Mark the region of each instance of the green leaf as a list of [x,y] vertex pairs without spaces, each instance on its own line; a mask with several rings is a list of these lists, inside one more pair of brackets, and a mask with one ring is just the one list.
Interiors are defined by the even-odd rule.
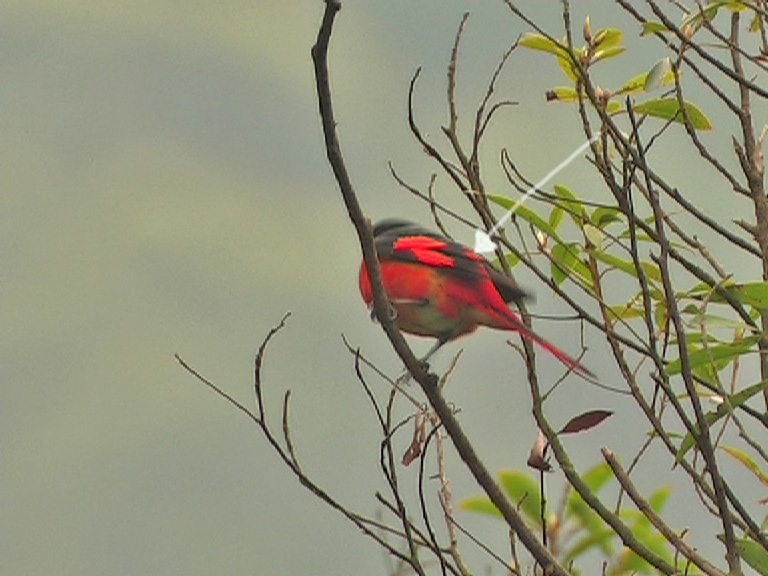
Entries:
[[623,33],[620,29],[612,28],[608,28],[602,29],[594,36],[593,44],[602,49],[609,47],[617,46],[621,44],[623,40]]
[[605,555],[609,557],[613,555],[612,540],[616,537],[616,533],[610,529],[605,528],[601,530],[587,534],[572,545],[564,559],[564,565],[569,565],[571,561],[594,548],[598,547],[603,551]]
[[[631,530],[636,539],[657,555],[667,561],[671,560],[666,539],[653,527],[650,521],[645,514],[638,512],[629,516],[634,519],[631,525]],[[626,562],[622,564],[622,574],[633,574],[635,571],[648,574],[656,574],[648,563],[638,556],[632,554],[627,558]],[[669,488],[662,488],[653,495],[657,500],[661,500],[665,499]]]
[[551,253],[553,260],[551,264],[551,274],[553,279],[558,286],[566,279],[580,261],[579,258],[580,246],[574,242],[569,244],[556,244],[552,249]]
[[[577,70],[574,66],[568,50],[555,42],[539,34],[530,33],[523,36],[519,43],[522,46],[530,49],[552,54],[556,56],[558,64],[569,79],[575,83],[578,78]],[[581,59],[583,55],[583,50],[574,50],[574,58]]]
[[612,100],[607,103],[606,108],[606,113],[610,115],[616,114],[618,112],[622,110],[622,106],[620,102],[614,101]]
[[633,516],[634,520],[631,526],[631,530],[634,536],[640,541],[646,540],[650,537],[652,530],[652,526],[649,519],[643,513],[639,513]]
[[[678,123],[684,123],[684,118],[677,98],[662,98],[647,101],[639,104],[634,107],[634,112],[668,120],[672,120]],[[698,130],[708,130],[712,129],[712,124],[705,114],[697,107],[693,103],[685,102],[685,109],[692,126]]]
[[662,330],[666,328],[666,326],[668,319],[668,309],[665,300],[661,299],[657,301],[657,302],[654,308],[654,320],[658,329]]
[[[637,274],[634,263],[629,260],[625,260],[611,254],[604,252],[596,251],[592,253],[596,259],[613,267],[617,268],[626,273],[631,275],[636,278]],[[657,266],[651,262],[641,261],[640,265],[648,278],[660,282],[661,280],[661,274]]]
[[[578,93],[574,88],[559,86],[547,91],[546,96],[548,101],[555,101],[568,103],[579,102],[579,97]],[[622,104],[614,100],[611,100],[607,102],[605,109],[608,114],[614,114],[622,110]],[[576,81],[574,76],[573,81]]]
[[[649,550],[657,556],[663,559],[669,564],[672,560],[668,550],[668,543],[663,536],[654,530],[650,530],[641,536],[635,535]],[[623,574],[629,574],[640,573],[652,575],[658,574],[648,562],[632,551],[622,564]]]
[[729,288],[740,302],[745,305],[753,306],[760,309],[768,309],[768,282],[759,282],[739,285]]
[[[680,445],[680,447],[677,451],[677,456],[675,456],[675,464],[680,464],[687,453],[697,442],[689,431],[683,439],[683,441]],[[704,416],[704,420],[706,421],[707,425],[711,426],[720,418],[715,412],[707,412]],[[694,427],[697,436],[699,433],[699,426],[694,423]]]
[[557,55],[561,55],[567,53],[558,44],[542,35],[533,33],[530,33],[523,36],[520,40],[519,44],[524,47],[535,50],[549,53]]
[[602,463],[596,465],[585,473],[582,478],[582,479],[592,492],[597,493],[612,477],[612,472],[607,463]]
[[523,472],[514,470],[501,470],[498,475],[500,483],[513,504],[520,507],[522,513],[537,526],[541,526],[541,501],[538,483]]
[[630,306],[624,305],[614,305],[609,307],[609,308],[617,318],[626,320],[631,319],[644,317],[645,314],[643,308],[639,305]]
[[520,259],[517,254],[511,252],[505,255],[505,259],[507,262],[510,268],[514,268],[515,267],[519,264],[520,260]]
[[759,544],[751,540],[745,539],[736,539],[736,548],[739,555],[746,563],[762,576],[768,576],[768,552]]
[[595,544],[599,546],[605,555],[610,555],[612,551],[610,539],[604,538],[605,525],[601,518],[588,506],[576,491],[572,491],[569,493],[565,516],[570,519],[579,527],[584,529],[594,539]]
[[680,25],[680,29],[684,30],[688,25],[695,31],[702,27],[705,21],[710,22],[714,19],[721,7],[726,6],[734,12],[740,12],[746,8],[741,1],[737,2],[733,0],[717,0],[704,5],[701,10],[692,11],[689,15],[685,17]]
[[725,446],[721,446],[720,448],[729,454],[748,468],[763,485],[768,486],[768,476],[763,472],[755,461],[749,455],[742,451],[737,449]]
[[622,221],[621,213],[618,208],[606,207],[598,207],[593,212],[590,218],[591,223],[598,228],[602,229],[612,223]]
[[695,309],[691,312],[685,311],[686,314],[691,314],[691,317],[686,321],[686,325],[699,330],[701,326],[705,326],[710,329],[718,328],[742,329],[746,326],[744,322],[733,318],[720,316],[711,314],[704,314],[694,305],[689,306]]
[[655,21],[647,21],[643,23],[641,35],[642,36],[648,35],[656,33],[665,33],[670,31],[668,27],[661,22]]
[[[617,91],[617,95],[624,95],[645,92],[645,88],[650,72],[646,72],[635,76],[628,81]],[[662,80],[662,85],[666,85],[673,84],[675,80],[675,73],[671,69]]]
[[[636,230],[636,238],[638,242],[655,243],[657,242],[648,235],[640,232]],[[627,229],[618,236],[618,237],[622,239],[627,239],[631,237],[631,232]]]
[[572,219],[577,226],[582,226],[582,221],[587,219],[588,214],[581,202],[570,190],[570,189],[562,185],[554,184],[554,191],[555,193],[561,201],[560,203],[569,213]]
[[694,32],[701,28],[705,20],[711,22],[715,17],[720,8],[728,4],[729,0],[717,0],[705,5],[700,9],[692,10],[690,14],[681,22],[680,29],[683,30],[690,25]]
[[657,513],[661,512],[666,502],[671,491],[671,487],[667,486],[658,490],[649,498],[648,502],[652,509]]
[[[566,51],[557,56],[557,62],[563,72],[572,82],[576,83],[579,78],[579,72],[572,59]],[[579,49],[574,49],[574,58],[579,61],[581,61],[583,54],[583,50]]]
[[477,513],[493,516],[501,518],[503,517],[499,510],[487,496],[474,496],[463,500],[458,503],[459,507],[462,509]]
[[[730,284],[722,287],[728,290],[742,305],[751,306],[760,309],[768,309],[768,282],[762,281],[753,283],[741,284]],[[712,287],[704,283],[699,283],[688,291],[688,295],[692,296],[699,295],[707,296],[712,303],[724,303],[725,299],[714,291]]]
[[[507,253],[503,256],[510,268],[513,268],[519,264],[520,260],[516,254],[512,252]],[[498,257],[496,257],[491,262],[494,268],[498,270],[503,270],[503,268]]]
[[745,0],[726,0],[726,4],[732,12],[742,12],[750,8]]
[[564,216],[564,211],[562,207],[556,205],[552,209],[548,221],[549,225],[554,229],[557,230],[561,224],[563,220]]
[[563,102],[577,102],[579,99],[577,90],[571,87],[567,87],[557,86],[547,92],[547,101],[555,100]]
[[[702,332],[694,332],[686,334],[686,341],[690,344],[699,344],[705,341],[709,345],[716,345],[724,342],[709,334],[705,336],[700,333]],[[695,308],[693,305],[690,306]]]
[[[741,341],[714,346],[704,349],[700,349],[690,352],[688,356],[689,364],[691,368],[695,368],[699,366],[707,364],[713,361],[719,365],[724,366],[730,361],[736,357],[747,353],[751,351],[755,343],[759,340],[759,336],[751,336]],[[680,373],[682,369],[681,361],[678,359],[667,365],[667,374],[672,375]]]
[[626,48],[622,46],[613,46],[602,49],[596,51],[593,58],[593,62],[596,62],[604,60],[615,57],[622,53],[626,51]]
[[[564,243],[554,228],[537,214],[526,207],[521,205],[517,207],[515,214],[539,230],[559,243]],[[507,197],[492,195],[487,195],[487,198],[491,201],[505,209],[511,209],[517,202]]]
[[[671,62],[669,57],[665,57],[655,64],[647,74],[644,82],[643,89],[645,92],[649,92],[658,88],[663,85],[665,80],[671,72]],[[672,76],[674,79],[674,74]]]
[[[756,394],[768,388],[768,379],[748,387],[729,397],[728,399],[731,407],[735,409],[739,407]],[[706,423],[711,426],[730,412],[727,404],[724,402],[717,406],[716,410],[708,412],[704,416]],[[683,439],[676,455],[676,463],[680,463],[687,452],[694,446],[695,442],[694,437],[689,431]],[[695,432],[698,436],[699,432],[698,425],[694,425]]]
[[693,368],[692,372],[695,377],[705,383],[712,385],[717,381],[716,375],[721,368],[719,365],[707,363]]
[[[577,525],[585,529],[593,539],[594,543],[600,547],[604,554],[608,555],[612,554],[610,539],[604,536],[605,525],[599,517],[584,501],[576,491],[569,491],[565,514],[565,518],[575,521]],[[611,471],[607,464],[603,463],[595,466],[583,474],[582,478],[591,491],[596,495],[612,476]]]
[[597,251],[602,251],[604,248],[604,244],[605,234],[601,229],[596,227],[591,224],[585,224],[583,228],[584,233],[589,245]]

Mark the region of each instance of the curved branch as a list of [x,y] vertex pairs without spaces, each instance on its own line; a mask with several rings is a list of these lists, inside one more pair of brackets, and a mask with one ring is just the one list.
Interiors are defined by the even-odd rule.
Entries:
[[653,509],[648,502],[638,491],[629,477],[610,450],[603,448],[602,454],[613,472],[614,476],[641,512],[665,538],[669,542],[688,560],[709,576],[725,576],[723,572],[709,562],[686,544],[683,539],[674,532]]
[[371,280],[374,299],[374,310],[395,350],[415,380],[421,387],[453,442],[459,455],[490,499],[501,512],[508,525],[518,536],[520,540],[542,566],[547,574],[555,576],[565,576],[570,573],[561,566],[528,526],[521,515],[508,500],[501,488],[481,461],[439,389],[437,376],[427,372],[423,364],[419,362],[396,327],[388,312],[389,307],[383,287],[370,226],[361,209],[347,172],[337,136],[328,76],[327,53],[334,20],[341,6],[339,0],[326,0],[326,8],[316,43],[312,49],[321,118],[324,132],[327,155],[352,222],[357,232]]

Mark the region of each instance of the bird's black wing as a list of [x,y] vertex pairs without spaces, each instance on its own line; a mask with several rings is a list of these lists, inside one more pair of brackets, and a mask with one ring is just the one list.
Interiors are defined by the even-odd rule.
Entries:
[[531,298],[530,294],[516,286],[511,279],[497,270],[484,258],[469,248],[422,226],[402,219],[384,219],[376,224],[373,229],[375,245],[380,259],[414,263],[437,267],[460,280],[471,283],[477,281],[479,272],[478,266],[484,266],[499,293],[505,302],[519,302]]

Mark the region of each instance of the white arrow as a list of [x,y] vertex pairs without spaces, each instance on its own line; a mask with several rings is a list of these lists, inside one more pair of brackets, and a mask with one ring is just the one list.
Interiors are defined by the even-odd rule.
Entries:
[[475,231],[475,240],[474,251],[478,253],[485,253],[492,252],[496,246],[491,237],[506,221],[510,219],[519,206],[523,204],[534,192],[545,184],[555,175],[571,162],[599,137],[599,133],[593,135],[589,140],[585,142],[561,163],[552,170],[542,179],[527,191],[503,216],[488,232],[478,229]]

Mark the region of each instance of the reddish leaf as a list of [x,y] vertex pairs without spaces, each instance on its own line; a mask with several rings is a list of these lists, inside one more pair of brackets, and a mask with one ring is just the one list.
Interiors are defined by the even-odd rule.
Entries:
[[613,411],[599,410],[592,410],[584,413],[571,419],[559,433],[562,434],[571,434],[581,432],[589,429],[598,425],[605,419],[613,414]]

